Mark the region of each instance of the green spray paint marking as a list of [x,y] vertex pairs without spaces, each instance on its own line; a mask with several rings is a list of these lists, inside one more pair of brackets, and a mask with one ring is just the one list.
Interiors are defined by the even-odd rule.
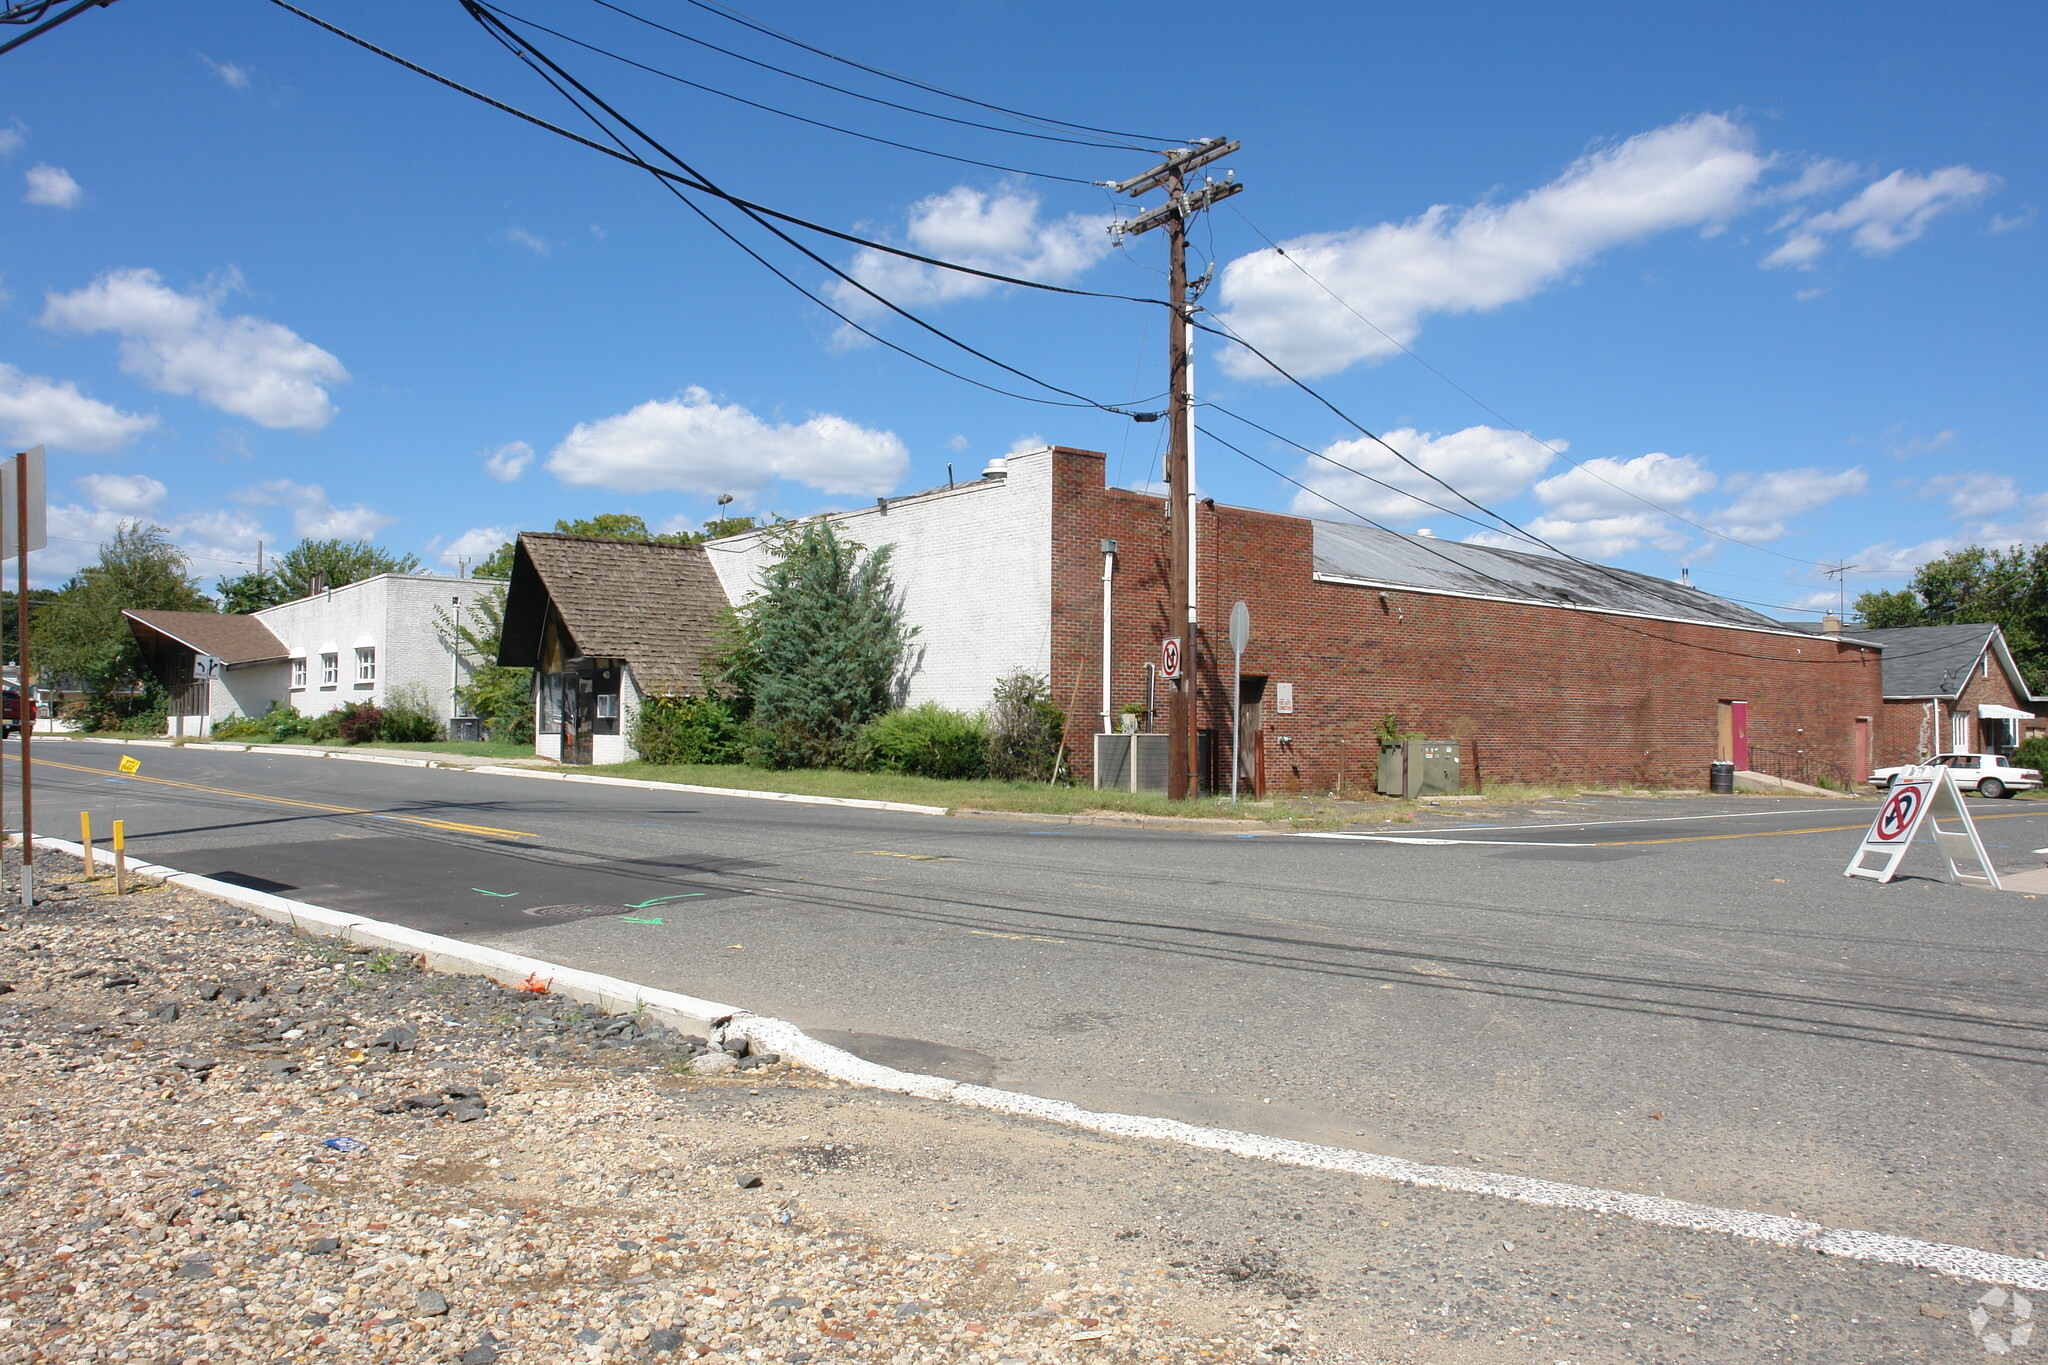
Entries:
[[471,888],[474,892],[488,896],[503,898],[509,898],[516,897],[519,893],[500,893],[479,888]]
[[628,923],[658,926],[664,924],[664,920],[660,918],[643,918],[628,916],[620,916],[620,921]]
[[651,907],[667,902],[676,900],[703,896],[708,893],[681,893],[672,895],[653,898],[642,902],[629,904],[622,908],[635,909],[643,909]]

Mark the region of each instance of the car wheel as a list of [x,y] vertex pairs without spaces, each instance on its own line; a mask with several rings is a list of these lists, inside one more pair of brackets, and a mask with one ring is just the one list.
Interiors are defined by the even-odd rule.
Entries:
[[1986,777],[1981,780],[1976,789],[1979,795],[1987,798],[1998,799],[2010,794],[2005,785],[1998,778]]

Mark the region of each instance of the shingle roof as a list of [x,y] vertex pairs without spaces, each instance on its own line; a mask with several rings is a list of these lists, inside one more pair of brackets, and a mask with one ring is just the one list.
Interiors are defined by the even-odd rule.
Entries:
[[513,574],[508,589],[499,663],[530,668],[538,659],[547,607],[551,602],[578,651],[587,657],[626,659],[641,690],[653,694],[680,694],[701,689],[704,658],[714,646],[720,616],[729,603],[702,547],[526,531],[518,536]]
[[1375,584],[1520,600],[1774,630],[1786,628],[1762,614],[1687,585],[1607,566],[1590,567],[1565,559],[1481,545],[1405,535],[1362,525],[1313,520],[1313,571]]
[[1921,697],[1954,696],[1969,681],[1972,671],[1997,628],[1985,623],[1884,629],[1857,629],[1847,632],[1856,639],[1879,645],[1883,651],[1882,693],[1889,697]]
[[288,651],[264,623],[249,615],[203,612],[124,610],[123,614],[145,644],[160,644],[164,639],[198,652],[219,658],[231,666],[286,659]]

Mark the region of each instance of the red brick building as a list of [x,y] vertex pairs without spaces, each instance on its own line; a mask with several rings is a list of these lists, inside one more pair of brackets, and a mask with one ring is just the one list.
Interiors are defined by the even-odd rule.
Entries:
[[1989,624],[1954,625],[1856,631],[1856,637],[1883,648],[1884,703],[1879,726],[1878,766],[1916,762],[1940,752],[2009,753],[2029,735],[2048,733],[2048,699],[2031,693],[1998,626]]
[[[1874,724],[1882,710],[1880,649],[1868,641],[1803,632],[1681,583],[1549,557],[1206,503],[1197,518],[1197,645],[1192,663],[1201,725],[1216,741],[1207,781],[1227,787],[1231,685],[1226,623],[1233,602],[1247,602],[1253,627],[1245,662],[1248,747],[1263,754],[1263,785],[1281,792],[1371,791],[1378,761],[1377,727],[1392,714],[1404,729],[1462,742],[1466,780],[1610,783],[1703,787],[1717,757],[1746,768],[1855,781],[1871,767]],[[996,679],[1015,667],[1046,676],[1069,717],[1068,745],[1079,781],[1092,780],[1093,734],[1146,696],[1147,662],[1158,662],[1167,624],[1165,500],[1107,485],[1102,454],[1055,447],[994,461],[984,477],[833,515],[845,535],[864,546],[890,545],[907,619],[918,628],[901,696],[971,711],[985,704]],[[729,601],[746,597],[772,549],[750,534],[705,547]],[[1109,706],[1102,705],[1105,542],[1114,542],[1108,588],[1111,629]]]

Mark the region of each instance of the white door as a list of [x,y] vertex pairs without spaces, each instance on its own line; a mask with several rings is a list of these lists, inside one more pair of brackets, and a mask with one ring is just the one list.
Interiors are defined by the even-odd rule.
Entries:
[[1974,752],[1970,734],[1970,715],[1959,712],[1951,715],[1951,735],[1950,752],[1965,753]]

